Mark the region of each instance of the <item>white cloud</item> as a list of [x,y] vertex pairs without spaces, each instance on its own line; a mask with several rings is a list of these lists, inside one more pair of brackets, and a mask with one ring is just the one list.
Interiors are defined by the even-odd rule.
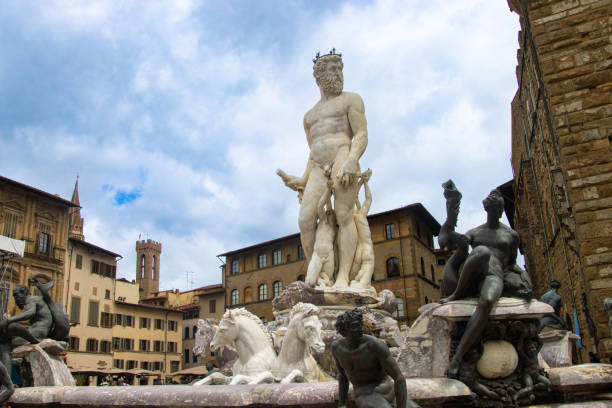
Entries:
[[[445,213],[440,183],[452,176],[465,194],[459,229],[467,229],[482,218],[480,201],[490,189],[510,179],[509,104],[515,89],[517,15],[511,15],[503,3],[478,0],[457,2],[381,0],[358,6],[349,2],[318,5],[322,10],[300,10],[286,17],[290,22],[282,33],[272,33],[268,44],[252,40],[278,28],[254,24],[238,12],[246,5],[190,2],[82,2],[59,0],[44,7],[34,5],[28,31],[37,41],[22,44],[28,54],[37,55],[36,43],[50,41],[58,50],[90,44],[92,55],[104,55],[103,67],[82,64],[85,89],[59,89],[57,95],[42,95],[59,107],[55,117],[25,124],[0,123],[12,129],[6,149],[10,160],[1,165],[1,174],[46,190],[71,192],[75,173],[79,171],[86,239],[125,256],[119,264],[119,275],[134,278],[134,243],[139,234],[162,242],[162,288],[186,288],[185,270],[196,271],[196,285],[220,282],[217,254],[297,231],[297,198],[274,173],[277,167],[294,174],[302,174],[308,153],[301,117],[319,98],[309,63],[315,52],[335,47],[344,54],[346,90],[358,92],[364,98],[369,131],[369,146],[362,160],[362,168],[372,167],[373,213],[420,201],[441,223]],[[39,72],[52,83],[72,74],[71,66],[53,63]],[[114,194],[119,190],[130,191],[141,187],[143,196],[124,206],[114,205]],[[227,37],[219,34],[227,26]]]

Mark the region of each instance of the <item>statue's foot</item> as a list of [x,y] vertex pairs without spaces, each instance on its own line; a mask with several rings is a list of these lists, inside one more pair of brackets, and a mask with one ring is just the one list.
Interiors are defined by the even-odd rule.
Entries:
[[451,295],[445,298],[439,300],[438,302],[439,304],[443,304],[447,303],[451,301],[457,300],[454,294]]
[[346,280],[342,279],[339,279],[334,283],[333,288],[339,289],[343,289],[348,287],[348,283]]
[[460,362],[456,362],[452,360],[446,372],[446,376],[450,378],[458,379],[459,377]]

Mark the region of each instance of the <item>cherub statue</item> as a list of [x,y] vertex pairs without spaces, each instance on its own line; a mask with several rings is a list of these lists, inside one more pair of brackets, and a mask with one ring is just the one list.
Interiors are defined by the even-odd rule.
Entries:
[[367,215],[371,206],[372,196],[368,183],[373,172],[369,169],[362,173],[360,179],[358,188],[364,187],[365,201],[360,204],[358,195],[355,203],[356,207],[353,214],[358,234],[358,242],[355,256],[350,276],[351,280],[350,287],[357,288],[367,288],[371,287],[371,280],[374,270],[374,251],[371,237],[371,233],[367,219]]
[[[306,276],[305,283],[310,285],[329,286],[333,284],[334,267],[335,263],[334,244],[336,232],[336,222],[334,210],[332,208],[331,198],[334,182],[330,177],[327,181],[327,187],[323,194],[320,198],[318,204],[318,212],[319,220],[316,231],[314,250],[311,261],[309,262]],[[326,174],[330,175],[330,170],[327,168]]]
[[522,377],[522,382],[523,388],[519,389],[513,397],[513,401],[517,402],[525,396],[529,396],[530,402],[535,399],[533,392],[534,390],[551,391],[551,383],[549,379],[542,374],[538,361],[538,354],[542,344],[538,337],[529,337],[523,341],[523,347],[517,348],[521,357],[520,360],[523,366]]

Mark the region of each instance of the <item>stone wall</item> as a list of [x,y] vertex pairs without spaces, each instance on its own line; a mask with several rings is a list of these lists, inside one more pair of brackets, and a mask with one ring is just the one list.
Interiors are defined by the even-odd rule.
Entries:
[[603,299],[612,295],[612,167],[610,143],[612,136],[612,3],[608,0],[508,0],[510,7],[520,15],[520,24],[517,77],[519,87],[512,104],[512,163],[515,179],[515,227],[522,235],[527,267],[533,278],[537,297],[546,291],[551,277],[562,281],[561,293],[565,303],[562,317],[572,319],[575,311],[585,350],[580,354],[586,359],[587,351],[599,351],[600,357],[612,355],[607,315],[602,309]]

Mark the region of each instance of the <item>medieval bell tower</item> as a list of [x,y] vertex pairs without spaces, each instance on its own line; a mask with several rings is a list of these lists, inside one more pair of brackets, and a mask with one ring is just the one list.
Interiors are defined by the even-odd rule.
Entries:
[[136,258],[136,282],[140,285],[140,290],[139,294],[141,299],[149,298],[159,291],[160,256],[162,251],[162,246],[160,242],[156,242],[150,239],[137,241],[136,246],[137,257]]

